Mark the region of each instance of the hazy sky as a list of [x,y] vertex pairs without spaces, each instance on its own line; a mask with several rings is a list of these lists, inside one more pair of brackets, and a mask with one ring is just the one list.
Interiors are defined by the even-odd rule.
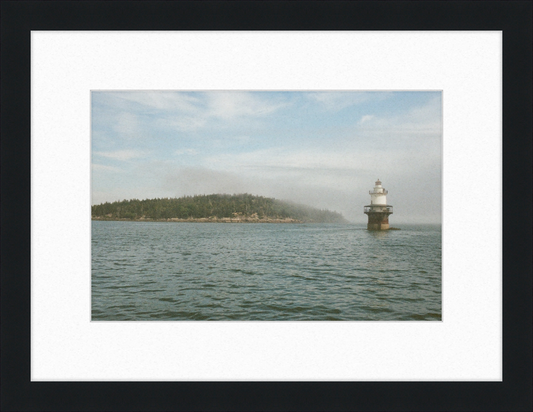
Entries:
[[340,212],[351,222],[367,222],[362,206],[370,203],[369,191],[378,177],[389,192],[387,202],[395,207],[390,219],[391,225],[402,222],[439,223],[441,219],[441,193],[442,101],[441,92],[251,92],[97,91],[92,93],[92,204],[132,198],[179,197],[186,195],[220,193],[246,193],[288,200]]

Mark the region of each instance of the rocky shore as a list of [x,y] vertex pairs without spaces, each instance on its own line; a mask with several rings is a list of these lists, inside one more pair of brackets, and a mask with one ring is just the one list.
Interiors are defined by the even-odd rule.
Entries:
[[178,218],[158,219],[147,218],[143,217],[136,219],[117,218],[109,217],[92,216],[90,220],[99,221],[124,221],[147,222],[169,222],[210,223],[305,223],[302,221],[291,218],[286,218],[282,219],[278,218],[269,218],[267,217],[261,218],[253,216],[251,217],[246,217],[220,218],[216,217],[202,218],[194,218],[182,219]]

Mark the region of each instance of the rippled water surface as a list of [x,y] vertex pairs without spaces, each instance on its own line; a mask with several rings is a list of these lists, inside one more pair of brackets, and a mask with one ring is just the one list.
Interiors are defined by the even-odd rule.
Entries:
[[117,222],[92,221],[92,320],[409,320],[441,320],[441,226],[400,226],[402,231],[368,232],[364,225],[304,224],[260,224]]

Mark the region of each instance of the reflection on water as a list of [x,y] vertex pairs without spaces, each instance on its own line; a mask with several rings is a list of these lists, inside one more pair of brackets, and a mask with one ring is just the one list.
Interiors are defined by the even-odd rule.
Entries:
[[92,320],[441,320],[441,226],[404,226],[401,231],[368,231],[357,225],[299,224],[250,224],[119,222],[96,222],[92,223]]

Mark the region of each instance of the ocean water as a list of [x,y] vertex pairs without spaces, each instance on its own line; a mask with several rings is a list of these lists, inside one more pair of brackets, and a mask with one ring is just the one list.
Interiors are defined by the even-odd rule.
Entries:
[[402,231],[367,232],[365,225],[347,224],[254,224],[134,222],[92,221],[92,321],[201,321],[228,320],[255,321],[310,320],[314,321],[441,320],[441,227],[436,225],[398,225]]

